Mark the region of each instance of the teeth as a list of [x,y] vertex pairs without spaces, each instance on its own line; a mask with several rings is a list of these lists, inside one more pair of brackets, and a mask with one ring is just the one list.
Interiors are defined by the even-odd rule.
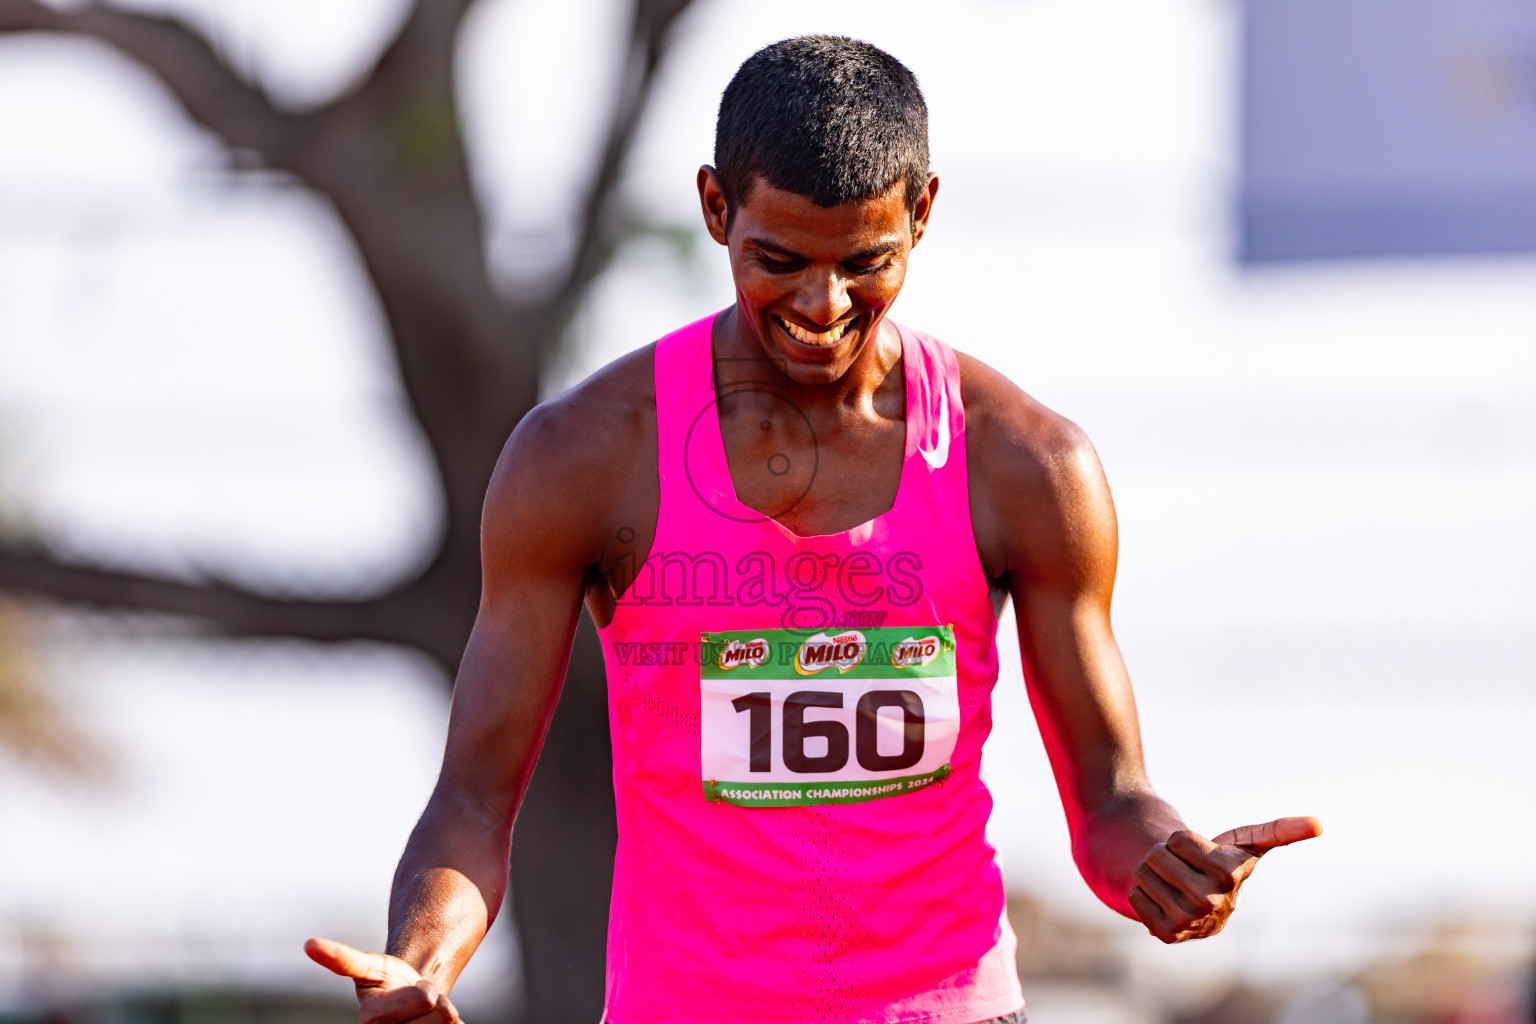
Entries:
[[823,346],[835,345],[841,338],[849,323],[839,324],[822,333],[813,333],[780,317],[775,316],[779,323],[792,337],[805,344]]

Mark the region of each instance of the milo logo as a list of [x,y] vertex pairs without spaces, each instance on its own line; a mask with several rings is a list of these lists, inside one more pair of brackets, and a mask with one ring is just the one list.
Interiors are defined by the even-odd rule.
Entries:
[[938,655],[940,648],[940,639],[936,635],[920,638],[909,637],[892,647],[892,665],[897,668],[909,668],[930,665]]
[[801,676],[815,674],[836,665],[840,673],[845,673],[860,663],[865,655],[867,646],[864,634],[856,630],[850,630],[831,635],[819,633],[804,641],[797,653],[794,667]]
[[721,649],[718,664],[721,669],[729,670],[744,666],[756,666],[762,664],[769,654],[769,642],[764,638],[756,638],[746,641],[732,641]]

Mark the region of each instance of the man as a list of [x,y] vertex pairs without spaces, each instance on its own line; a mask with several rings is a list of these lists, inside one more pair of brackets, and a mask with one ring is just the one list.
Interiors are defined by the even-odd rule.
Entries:
[[[365,1024],[457,1019],[447,994],[502,901],[514,817],[550,719],[583,600],[600,630],[607,660],[619,827],[609,939],[606,1019],[610,1024],[865,1021],[955,1024],[1023,1019],[999,868],[983,833],[992,802],[978,771],[996,674],[996,614],[1013,598],[1029,693],[1055,772],[1082,876],[1104,902],[1168,943],[1215,934],[1231,914],[1238,889],[1264,851],[1318,834],[1315,820],[1290,817],[1204,839],[1153,794],[1144,775],[1132,692],[1109,626],[1117,525],[1097,457],[1080,431],[980,363],[886,318],[932,211],[939,180],[928,172],[927,110],[911,72],[883,51],[845,38],[807,37],[770,45],[745,62],[721,98],[714,165],[697,173],[708,232],[730,251],[736,304],[624,358],[530,413],[510,439],[486,497],[483,600],[456,687],[442,776],[401,860],[392,895],[387,955],[311,939],[310,956],[355,981]],[[1006,308],[1008,280],[998,268],[975,268],[975,293]]]

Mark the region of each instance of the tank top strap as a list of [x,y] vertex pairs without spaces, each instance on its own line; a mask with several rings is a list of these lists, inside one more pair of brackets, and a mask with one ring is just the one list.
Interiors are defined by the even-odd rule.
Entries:
[[964,478],[964,411],[957,358],[951,346],[931,336],[894,323],[903,340],[903,358],[907,397],[906,463],[918,462],[912,468],[922,474],[935,474],[947,469],[952,477],[956,468]]
[[670,486],[686,485],[689,472],[686,456],[688,434],[702,410],[713,408],[714,385],[711,355],[712,328],[717,312],[666,335],[657,342],[654,357],[658,454],[658,473],[664,492]]

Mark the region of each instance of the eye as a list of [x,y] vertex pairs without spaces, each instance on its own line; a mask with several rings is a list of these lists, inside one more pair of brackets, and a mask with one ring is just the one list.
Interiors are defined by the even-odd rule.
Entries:
[[885,254],[847,263],[845,267],[851,274],[866,275],[883,271],[891,265],[893,260],[891,254]]
[[774,258],[762,253],[757,253],[754,257],[759,264],[770,273],[781,274],[792,273],[802,268],[802,262],[797,260],[784,260]]

